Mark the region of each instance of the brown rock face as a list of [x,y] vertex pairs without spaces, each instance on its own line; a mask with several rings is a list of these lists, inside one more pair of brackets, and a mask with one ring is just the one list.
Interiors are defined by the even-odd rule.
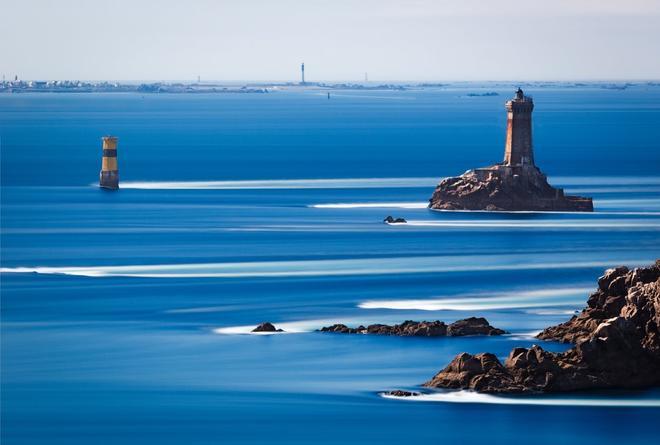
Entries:
[[497,388],[504,387],[517,387],[512,377],[493,354],[489,353],[483,353],[472,355],[465,353],[461,353],[453,359],[451,363],[430,381],[423,386],[448,388],[457,389],[468,388],[484,392],[497,392]]
[[326,327],[322,327],[319,331],[323,332],[344,333],[349,334],[366,333],[366,328],[361,325],[356,328],[350,328],[343,324],[336,324]]
[[464,320],[460,320],[448,325],[441,321],[422,321],[418,322],[409,320],[397,325],[373,324],[366,327],[362,326],[355,328],[351,328],[343,324],[337,324],[327,327],[320,328],[320,332],[330,332],[354,334],[367,334],[409,336],[435,337],[448,336],[485,335],[500,335],[505,333],[505,331],[491,326],[485,318],[480,318],[472,317]]
[[268,322],[265,322],[260,324],[254,329],[250,332],[285,332],[281,329],[277,329],[272,323]]
[[398,397],[413,397],[418,396],[421,394],[419,392],[415,392],[402,390],[391,390],[393,391],[388,391],[382,394]]
[[575,343],[574,348],[559,354],[548,352],[535,345],[530,348],[517,348],[511,351],[503,366],[493,354],[460,354],[449,365],[430,380],[425,386],[447,388],[461,388],[493,393],[556,392],[602,388],[636,388],[660,385],[660,259],[653,266],[631,270],[624,267],[608,270],[598,281],[598,290],[590,296],[587,308],[567,322],[544,330],[538,338]]
[[429,208],[439,210],[473,210],[508,211],[593,211],[593,204],[591,198],[564,195],[563,190],[552,187],[547,181],[546,176],[534,165],[514,166],[497,164],[486,168],[471,170],[460,176],[447,178],[440,182],[430,200]]
[[484,317],[471,317],[466,319],[456,321],[448,326],[447,331],[447,336],[458,336],[481,335],[500,335],[506,333],[504,330],[492,327]]
[[559,325],[547,328],[536,337],[545,340],[553,340],[575,344],[580,340],[587,339],[591,333],[595,331],[600,324],[608,319],[618,316],[626,301],[627,289],[625,282],[629,273],[629,269],[624,266],[607,270],[603,276],[598,279],[598,289],[589,297],[586,308],[578,315],[573,317],[568,321]]

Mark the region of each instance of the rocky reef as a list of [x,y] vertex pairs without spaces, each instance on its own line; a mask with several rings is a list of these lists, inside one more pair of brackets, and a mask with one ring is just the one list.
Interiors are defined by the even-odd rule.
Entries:
[[548,182],[546,176],[535,166],[531,165],[513,166],[499,164],[486,168],[470,170],[460,176],[447,178],[441,181],[435,190],[430,200],[429,208],[437,210],[477,210],[500,211],[580,211],[589,212],[593,211],[593,204],[591,198],[565,195],[562,189],[552,187]]
[[337,324],[330,326],[321,328],[320,332],[328,332],[352,334],[365,334],[430,337],[459,336],[480,335],[500,335],[506,333],[505,331],[491,326],[485,318],[479,317],[471,317],[466,319],[457,321],[448,325],[441,321],[415,321],[409,320],[402,323],[393,325],[379,324],[373,324],[366,327],[362,326],[351,328],[343,324]]
[[394,224],[407,223],[407,221],[403,218],[399,217],[395,218],[391,216],[387,216],[383,221],[384,223],[389,224]]
[[250,332],[285,332],[281,329],[279,329],[275,327],[272,323],[268,322],[263,322],[256,327]]
[[494,354],[486,353],[472,355],[465,353],[460,354],[445,368],[424,385],[428,387],[466,389],[489,393],[515,393],[560,392],[590,389],[621,388],[637,388],[660,385],[660,259],[652,266],[630,270],[624,266],[608,270],[598,281],[598,289],[589,297],[587,306],[581,313],[562,324],[544,330],[537,338],[574,343],[574,347],[563,353],[548,352],[536,345],[529,348],[514,348],[503,365]]
[[413,397],[421,395],[421,393],[412,391],[400,390],[394,390],[390,391],[387,391],[382,393],[382,395],[397,397]]

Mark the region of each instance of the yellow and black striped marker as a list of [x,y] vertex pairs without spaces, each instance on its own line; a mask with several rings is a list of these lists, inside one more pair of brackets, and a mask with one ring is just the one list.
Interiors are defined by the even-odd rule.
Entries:
[[106,136],[102,138],[103,142],[103,148],[102,167],[100,173],[100,187],[108,189],[119,189],[119,174],[117,160],[117,137],[111,136]]

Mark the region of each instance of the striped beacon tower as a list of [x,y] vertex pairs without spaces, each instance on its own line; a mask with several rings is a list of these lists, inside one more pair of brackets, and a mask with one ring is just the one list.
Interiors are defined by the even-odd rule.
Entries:
[[117,160],[117,137],[113,136],[106,136],[102,138],[103,144],[103,148],[102,167],[100,173],[100,187],[107,189],[119,189],[119,176]]

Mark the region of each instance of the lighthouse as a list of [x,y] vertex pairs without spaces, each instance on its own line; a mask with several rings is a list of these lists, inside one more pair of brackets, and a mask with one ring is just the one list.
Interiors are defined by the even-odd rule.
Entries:
[[119,189],[119,176],[117,160],[117,137],[113,136],[106,136],[102,138],[102,146],[103,150],[102,157],[102,165],[100,173],[100,187],[107,189]]
[[592,198],[566,195],[563,189],[554,187],[549,184],[547,178],[534,162],[532,139],[532,114],[534,107],[533,99],[525,94],[519,87],[513,98],[505,103],[507,114],[506,138],[503,162],[485,167],[468,170],[462,176],[446,178],[439,183],[431,198],[429,208],[436,210],[475,210],[498,211],[566,211],[589,212],[593,211]]
[[507,127],[504,160],[504,165],[511,166],[534,166],[534,162],[532,142],[532,112],[534,108],[534,104],[532,98],[524,95],[522,89],[518,88],[514,98],[506,102],[505,106],[507,111]]

